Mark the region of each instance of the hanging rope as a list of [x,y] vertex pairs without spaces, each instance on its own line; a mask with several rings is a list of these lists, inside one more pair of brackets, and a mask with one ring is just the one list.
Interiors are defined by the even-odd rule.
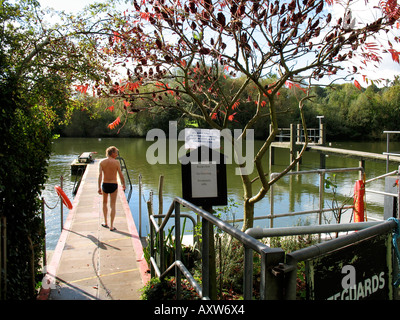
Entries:
[[52,210],[56,208],[59,202],[60,198],[59,196],[58,199],[55,205],[53,206],[55,207],[50,207],[47,203],[43,197],[43,202],[46,206],[48,209]]
[[399,272],[397,276],[397,280],[394,282],[394,286],[397,287],[399,287],[400,283],[400,254],[398,246],[398,238],[400,235],[400,224],[398,219],[393,218],[389,218],[388,221],[392,220],[396,222],[396,226],[393,230],[392,237],[392,242],[395,249],[395,253],[397,258]]

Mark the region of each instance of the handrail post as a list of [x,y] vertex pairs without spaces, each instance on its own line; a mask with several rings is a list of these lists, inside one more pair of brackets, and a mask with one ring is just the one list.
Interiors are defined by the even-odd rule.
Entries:
[[[174,203],[175,219],[175,261],[181,261],[181,239],[180,235],[181,231],[180,224],[180,205],[179,203],[175,201]],[[175,270],[176,288],[176,299],[180,301],[181,295],[181,273],[179,268],[176,264],[175,266]]]
[[[273,228],[274,218],[274,184],[272,184],[270,188],[270,217],[271,215],[270,224],[270,228]],[[271,180],[272,178],[272,173],[271,175]]]
[[[44,232],[43,250],[43,266],[44,268],[47,264],[47,260],[46,245],[46,232]],[[44,230],[46,230],[45,217],[45,201],[43,197],[41,199],[41,207],[42,219],[44,227]]]
[[[149,220],[150,236],[150,257],[153,258],[155,254],[155,250],[154,246],[155,244],[154,242],[155,228],[151,220],[151,216],[153,215],[152,209],[152,205],[151,201],[152,197],[150,196],[148,201],[147,202],[148,216]],[[153,278],[155,275],[155,269],[152,263],[150,263],[150,269],[151,277]]]
[[[63,203],[61,200],[60,211],[60,215],[61,229],[61,233],[63,229]],[[62,190],[63,188],[63,177],[61,174],[60,179],[60,186]],[[62,201],[61,195],[60,198]]]
[[141,231],[142,229],[142,201],[141,203],[142,195],[142,177],[140,173],[138,179],[139,193],[139,197],[138,201],[139,209],[139,234],[140,240],[142,237]]
[[285,257],[287,258],[286,264],[289,265],[291,270],[284,275],[284,285],[285,295],[284,299],[287,300],[296,300],[296,294],[297,274],[297,261],[289,258],[291,258],[289,255]]
[[161,275],[165,270],[165,263],[164,244],[164,228],[161,228],[158,232],[158,238],[159,256],[159,267]]
[[244,300],[251,300],[252,298],[253,286],[253,251],[252,249],[247,247],[248,246],[244,246],[244,267],[243,286]]
[[390,137],[389,139],[389,133],[385,133],[387,134],[386,153],[387,151],[386,167],[386,173],[390,172],[389,171],[389,146],[390,142],[389,141]]
[[[150,250],[150,257],[154,257],[155,252],[154,247],[154,227],[150,220],[149,227],[150,225],[150,244],[149,242]],[[152,263],[150,263],[150,272],[152,279],[155,275],[155,270]]]
[[209,241],[210,239],[209,234],[210,226],[209,228],[210,223],[207,219],[203,218],[202,219],[202,276],[203,296],[205,296],[209,297],[210,295],[210,284],[209,255]]
[[274,249],[270,248],[266,248],[261,250],[261,271],[260,294],[260,300],[281,300],[283,297],[283,275],[274,275],[272,272],[272,268],[276,266],[280,263],[284,263],[285,253],[282,249],[278,248]]
[[325,171],[320,171],[322,172],[319,172],[320,177],[319,178],[319,224],[323,223],[322,222],[322,217],[324,205],[324,185],[325,175]]

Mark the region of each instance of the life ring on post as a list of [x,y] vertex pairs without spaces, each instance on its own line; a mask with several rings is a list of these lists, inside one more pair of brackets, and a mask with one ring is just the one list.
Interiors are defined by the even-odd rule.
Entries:
[[354,207],[353,211],[354,215],[354,222],[364,222],[364,217],[365,207],[364,202],[365,188],[365,184],[363,180],[357,180],[354,189]]
[[67,196],[60,186],[55,186],[54,188],[58,195],[59,196],[60,196],[64,205],[70,210],[73,208],[72,204]]

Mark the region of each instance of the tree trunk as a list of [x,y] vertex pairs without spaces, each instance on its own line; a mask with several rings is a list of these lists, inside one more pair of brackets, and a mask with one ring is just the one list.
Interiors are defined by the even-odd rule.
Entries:
[[253,227],[254,223],[254,203],[251,203],[248,198],[247,200],[244,201],[244,220],[242,228],[243,233],[244,232],[248,229]]

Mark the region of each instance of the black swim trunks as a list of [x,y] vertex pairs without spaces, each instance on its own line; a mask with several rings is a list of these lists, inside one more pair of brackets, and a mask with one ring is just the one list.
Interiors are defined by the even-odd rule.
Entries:
[[118,184],[116,183],[104,183],[103,182],[102,187],[103,192],[108,194],[112,193],[116,191],[118,187]]

